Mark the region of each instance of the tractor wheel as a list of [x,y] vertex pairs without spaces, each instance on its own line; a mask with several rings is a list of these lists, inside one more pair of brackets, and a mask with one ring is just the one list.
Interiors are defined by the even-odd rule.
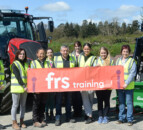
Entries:
[[10,91],[10,83],[9,81],[6,85],[6,89],[5,89],[4,93],[0,94],[0,114],[4,114],[10,111],[12,103],[12,99]]

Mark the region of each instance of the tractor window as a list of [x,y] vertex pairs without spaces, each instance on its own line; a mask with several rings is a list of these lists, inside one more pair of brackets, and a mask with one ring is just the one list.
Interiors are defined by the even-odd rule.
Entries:
[[18,23],[20,24],[19,33],[19,37],[20,37],[28,39],[33,40],[32,30],[29,22],[21,21]]
[[23,38],[32,40],[34,39],[33,36],[32,27],[30,22],[25,20],[23,17],[2,17],[4,18],[0,19],[0,46],[1,46],[0,50],[0,54],[3,54],[3,56],[6,56],[7,53],[6,52],[9,41],[10,40],[13,38]]
[[31,39],[32,41],[33,39],[33,38],[31,26],[29,22],[27,22],[25,23],[26,29],[26,34],[27,38]]
[[9,39],[16,37],[19,38],[24,38],[28,39],[33,40],[32,28],[29,21],[23,21],[25,20],[21,17],[6,17],[1,20],[0,21],[0,35],[5,36],[9,36]]

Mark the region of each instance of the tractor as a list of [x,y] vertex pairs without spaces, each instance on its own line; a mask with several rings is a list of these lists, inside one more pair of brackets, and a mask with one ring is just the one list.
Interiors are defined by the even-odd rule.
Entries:
[[[36,53],[38,49],[42,47],[42,48],[47,49],[48,47],[48,42],[51,41],[51,37],[47,37],[46,35],[45,26],[47,24],[50,32],[53,32],[54,26],[53,18],[51,17],[35,17],[32,15],[28,14],[28,7],[26,7],[25,10],[20,10],[4,9],[0,9],[0,59],[3,60],[5,71],[5,81],[3,89],[0,92],[0,113],[3,114],[7,112],[11,109],[12,100],[10,90],[10,78],[11,74],[10,69],[10,65],[13,63],[17,49],[22,48],[26,50],[28,61],[30,64],[30,61],[36,59]],[[45,19],[48,22],[45,25],[43,21],[40,21]],[[37,23],[39,19],[40,23]]]
[[[136,61],[137,65],[137,72],[135,80],[135,84],[134,95],[133,101],[134,105],[134,111],[137,112],[143,112],[143,37],[139,37],[141,38],[136,38],[136,42],[135,49],[133,56],[133,57]],[[140,27],[142,27],[141,30],[142,32],[143,30],[143,26]]]

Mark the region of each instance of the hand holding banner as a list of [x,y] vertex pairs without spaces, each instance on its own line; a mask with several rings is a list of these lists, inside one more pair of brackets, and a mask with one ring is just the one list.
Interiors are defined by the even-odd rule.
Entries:
[[101,67],[87,67],[67,68],[61,68],[63,69],[56,68],[48,69],[50,68],[38,69],[32,69],[28,70],[28,92],[55,92],[74,91],[82,91],[97,90],[116,89],[123,89],[124,79],[124,74],[123,67],[121,66],[105,66]]

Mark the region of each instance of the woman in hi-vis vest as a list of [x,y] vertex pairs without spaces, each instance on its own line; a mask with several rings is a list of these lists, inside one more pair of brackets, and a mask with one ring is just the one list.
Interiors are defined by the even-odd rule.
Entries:
[[[94,95],[94,91],[81,91],[82,99],[85,112],[85,123],[88,124],[92,122],[93,120],[92,114],[92,110]],[[78,61],[78,67],[88,67],[93,66],[93,65],[95,58],[96,57],[91,54],[91,45],[89,43],[85,43],[83,46],[83,51],[84,53],[80,55],[79,54]]]
[[[27,97],[27,73],[28,65],[26,61],[27,61],[27,58],[26,53],[24,49],[20,49],[16,51],[15,59],[12,65],[11,70],[11,86],[12,100],[13,104],[12,102],[12,107],[11,112],[13,123],[12,125],[13,129],[17,130],[21,130],[19,129],[21,128],[19,127],[26,128],[26,126],[23,121],[24,120],[25,108],[26,101]],[[19,105],[19,101],[20,103],[20,127],[18,126],[16,115],[17,113],[17,109]]]
[[[98,121],[99,125],[101,123],[108,123],[108,121],[109,121],[107,116],[108,116],[109,111],[110,107],[110,100],[111,90],[99,90],[95,91],[96,93],[98,105],[98,116],[99,116]],[[97,59],[95,61],[93,65],[94,66],[111,66],[113,65],[113,61],[110,56],[108,49],[104,47],[101,47],[100,50],[100,57]],[[103,103],[105,103],[104,107],[103,108]]]
[[[81,117],[82,115],[82,103],[83,105],[82,100],[81,93],[78,91],[74,91],[76,92],[72,92],[72,98],[73,112],[73,117]],[[82,45],[80,41],[76,41],[74,44],[74,49],[72,53],[69,54],[74,57],[76,59],[76,63],[77,65],[78,58],[80,54],[83,54],[82,47]]]
[[[116,64],[117,65],[122,65],[124,68],[124,78],[125,84],[123,86],[124,89],[122,90],[117,90],[119,102],[119,116],[118,114],[119,120],[117,122],[118,124],[122,124],[123,123],[127,120],[128,124],[128,126],[132,126],[133,124],[133,98],[134,82],[134,78],[136,74],[136,64],[134,59],[129,56],[130,52],[131,52],[131,50],[129,45],[123,45],[121,49],[121,53],[122,55],[121,57],[117,59]],[[126,109],[126,104],[127,106],[127,112]]]
[[[44,116],[46,101],[47,97],[47,93],[34,92],[33,95],[33,109],[32,107],[33,115],[33,126],[35,127],[42,128],[40,127],[44,127],[48,124],[45,122],[45,118]],[[35,69],[48,68],[48,65],[45,59],[46,53],[45,55],[45,50],[43,48],[40,48],[37,50],[37,54],[36,52],[37,59],[32,61],[30,66],[31,66],[32,69]],[[42,82],[40,86],[37,87],[41,87],[42,86]]]
[[[47,93],[47,98],[46,101],[47,99],[45,110],[46,114],[46,118],[47,122],[49,120],[54,120],[54,112],[53,112],[55,105],[55,92],[49,92],[51,93]],[[54,54],[53,49],[49,48],[47,50],[46,57],[47,55],[46,61],[48,65],[48,68],[52,68],[53,66],[53,62],[54,56],[53,52]],[[51,112],[48,112],[49,111]]]

